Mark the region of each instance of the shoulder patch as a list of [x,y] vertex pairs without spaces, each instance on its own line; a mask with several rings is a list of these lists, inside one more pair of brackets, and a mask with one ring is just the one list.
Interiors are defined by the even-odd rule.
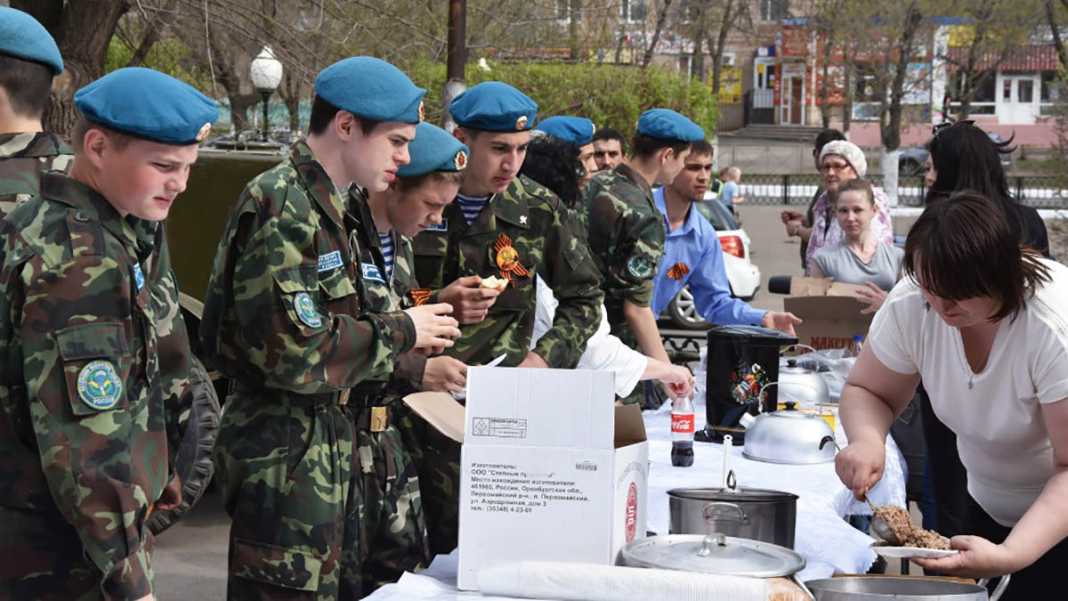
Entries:
[[361,270],[363,279],[385,283],[385,281],[378,266],[372,263],[361,263]]
[[300,292],[294,298],[294,308],[300,321],[312,328],[318,328],[322,326],[322,318],[317,309],[314,302],[309,293],[305,292]]

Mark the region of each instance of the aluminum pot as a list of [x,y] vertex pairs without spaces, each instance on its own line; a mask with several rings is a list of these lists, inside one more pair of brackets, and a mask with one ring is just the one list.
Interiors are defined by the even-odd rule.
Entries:
[[826,404],[830,402],[830,395],[828,386],[824,378],[815,371],[798,365],[797,359],[787,359],[784,365],[780,365],[778,380],[778,404],[793,402],[803,406],[808,405]]
[[830,447],[821,447],[819,442],[827,436],[833,436],[833,432],[828,424],[819,416],[795,411],[777,411],[758,415],[747,424],[743,455],[749,459],[771,463],[800,465],[824,463],[834,461],[834,449]]
[[772,490],[749,488],[683,488],[669,490],[670,534],[701,534],[722,533],[731,537],[761,541],[792,549],[795,541],[796,509],[797,496],[790,493]]
[[993,593],[988,597],[985,581],[974,584],[945,579],[925,577],[865,576],[847,576],[807,581],[806,586],[817,601],[998,601],[1010,581],[1009,576],[1002,577]]

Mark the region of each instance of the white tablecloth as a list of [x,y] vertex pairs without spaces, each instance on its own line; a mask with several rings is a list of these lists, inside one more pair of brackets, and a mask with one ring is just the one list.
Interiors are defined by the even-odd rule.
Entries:
[[[876,557],[869,547],[873,539],[843,521],[843,516],[851,514],[870,514],[867,505],[856,501],[835,475],[833,463],[803,466],[779,465],[748,460],[741,455],[741,447],[734,447],[729,462],[740,486],[786,491],[799,495],[794,549],[806,558],[807,566],[798,576],[803,580],[829,577],[833,573],[865,573]],[[681,487],[719,487],[722,479],[722,445],[695,443],[695,464],[688,468],[673,467],[670,462],[670,423],[669,406],[657,412],[645,412],[644,417],[649,443],[650,462],[648,530],[665,534],[669,531],[668,489]],[[373,601],[407,600],[446,601],[471,597],[496,601],[500,598],[460,592],[455,589],[457,553],[447,556],[439,556],[429,569],[419,574],[405,574],[398,583],[383,587],[367,598]],[[883,480],[868,494],[873,503],[905,505],[905,461],[892,439],[888,438],[886,467]],[[703,427],[704,404],[697,403],[697,428]],[[846,441],[840,429],[836,432],[840,445]]]

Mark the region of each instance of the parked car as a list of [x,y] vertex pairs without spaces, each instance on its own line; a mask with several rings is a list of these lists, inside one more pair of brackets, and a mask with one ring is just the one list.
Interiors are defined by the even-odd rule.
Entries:
[[[748,301],[755,297],[759,289],[761,280],[759,268],[750,261],[750,239],[745,230],[740,227],[726,207],[712,194],[706,194],[704,200],[696,205],[701,214],[713,225],[724,253],[724,264],[732,295],[743,300]],[[706,329],[709,325],[698,312],[692,295],[688,287],[684,287],[680,292],[668,305],[661,317],[675,327],[685,329]]]
[[[902,149],[899,159],[899,173],[903,176],[917,176],[921,177],[925,174],[926,168],[926,163],[929,153],[925,146],[917,146]],[[1002,166],[1007,171],[1012,167],[1013,161],[1011,152],[1000,156]],[[1005,141],[998,133],[988,132],[989,138],[997,144],[1003,144]]]

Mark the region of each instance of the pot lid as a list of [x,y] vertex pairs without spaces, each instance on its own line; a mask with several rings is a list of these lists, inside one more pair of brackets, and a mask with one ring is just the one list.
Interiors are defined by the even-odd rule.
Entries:
[[805,567],[805,559],[794,551],[771,543],[716,534],[710,536],[687,534],[655,536],[635,541],[626,545],[622,550],[623,557],[628,565],[651,568],[668,569],[711,574],[766,578],[792,575]]
[[701,501],[721,501],[736,502],[740,501],[761,502],[774,502],[796,500],[798,496],[791,493],[768,489],[738,487],[733,489],[705,487],[706,488],[681,488],[668,490],[669,497],[677,497],[683,499],[691,499]]

